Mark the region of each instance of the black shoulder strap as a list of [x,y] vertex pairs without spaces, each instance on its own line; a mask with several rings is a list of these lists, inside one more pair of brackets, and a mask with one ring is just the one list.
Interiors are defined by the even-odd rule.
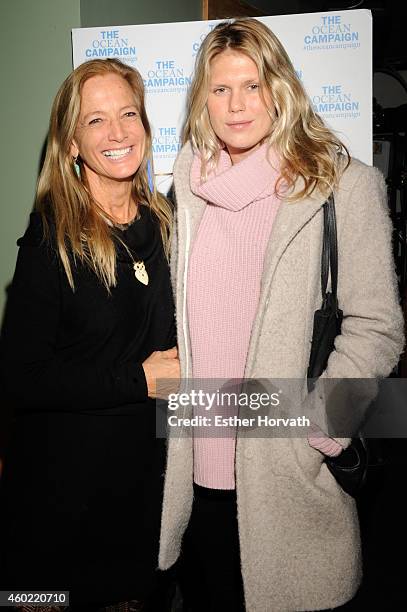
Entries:
[[324,211],[324,226],[323,243],[321,261],[321,288],[323,301],[325,301],[329,269],[331,273],[331,291],[334,302],[337,306],[337,289],[338,267],[337,231],[334,198],[332,193],[323,205]]

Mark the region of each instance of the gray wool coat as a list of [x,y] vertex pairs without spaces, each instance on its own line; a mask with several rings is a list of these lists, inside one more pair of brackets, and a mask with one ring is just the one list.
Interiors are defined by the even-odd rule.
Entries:
[[[238,435],[235,462],[238,522],[245,598],[247,612],[272,612],[316,610],[341,606],[355,594],[361,579],[361,552],[357,512],[354,500],[339,487],[323,462],[323,454],[309,446],[306,438],[252,438]],[[391,243],[391,225],[387,208],[385,184],[379,171],[353,159],[335,194],[339,250],[338,296],[344,317],[341,334],[337,338],[323,378],[351,377],[370,378],[387,376],[397,363],[404,344],[402,314],[398,302]],[[245,373],[246,378],[297,378],[305,381],[312,333],[313,312],[321,306],[320,267],[324,196],[316,193],[298,202],[281,202],[266,251],[258,310],[253,326]],[[183,146],[174,168],[174,180],[177,205],[177,234],[174,241],[172,267],[177,317],[177,329],[182,378],[191,377],[191,360],[185,291],[191,247],[206,203],[190,191],[189,173],[192,160],[191,145]],[[191,434],[170,437],[162,519],[159,565],[163,570],[172,566],[179,556],[182,538],[190,517],[193,497],[193,448]],[[326,429],[324,392],[317,388],[303,401],[313,403],[316,424]],[[340,439],[346,445],[350,439]]]

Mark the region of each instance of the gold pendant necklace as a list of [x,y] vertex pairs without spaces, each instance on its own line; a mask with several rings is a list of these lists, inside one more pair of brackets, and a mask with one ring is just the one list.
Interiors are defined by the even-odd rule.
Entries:
[[133,263],[133,267],[135,274],[136,279],[140,282],[145,285],[148,285],[149,281],[149,279],[147,271],[145,267],[144,261],[140,260]]

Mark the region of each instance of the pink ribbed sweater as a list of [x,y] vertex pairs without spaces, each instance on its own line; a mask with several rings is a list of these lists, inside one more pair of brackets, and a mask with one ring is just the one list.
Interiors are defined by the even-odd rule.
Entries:
[[[258,305],[264,257],[271,230],[280,203],[274,192],[279,172],[278,160],[265,144],[234,166],[227,152],[222,149],[217,167],[203,184],[200,178],[201,168],[200,157],[195,155],[191,170],[191,188],[194,193],[207,201],[190,257],[187,292],[188,315],[194,379],[243,379],[252,326]],[[227,437],[219,437],[219,428],[215,436],[206,431],[206,437],[194,436],[194,480],[198,485],[219,489],[235,489],[234,461],[235,457],[235,432],[228,431]],[[321,438],[317,430],[310,443],[323,452],[337,455],[342,447],[327,437]],[[213,416],[217,411],[212,408],[209,414]],[[232,407],[228,414],[238,413]]]

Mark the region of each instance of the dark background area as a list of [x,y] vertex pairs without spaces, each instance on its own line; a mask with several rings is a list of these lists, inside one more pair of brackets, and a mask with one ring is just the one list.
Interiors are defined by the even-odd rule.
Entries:
[[392,0],[335,0],[329,1],[321,0],[208,0],[209,19],[225,18],[234,15],[265,16],[319,12],[340,11],[352,9],[370,9],[373,17],[373,52],[374,68],[390,66],[399,70],[407,70],[407,59],[405,33],[405,20],[407,16],[407,2]]

